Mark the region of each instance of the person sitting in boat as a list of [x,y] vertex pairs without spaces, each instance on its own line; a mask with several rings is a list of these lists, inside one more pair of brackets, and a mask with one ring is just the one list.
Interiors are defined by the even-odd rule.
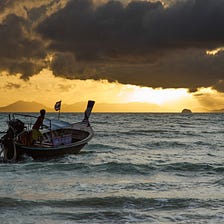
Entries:
[[39,130],[43,125],[43,123],[45,116],[46,111],[43,109],[40,110],[40,115],[37,119],[32,128],[32,141],[33,143],[38,140],[40,140],[41,142],[42,138],[42,134]]

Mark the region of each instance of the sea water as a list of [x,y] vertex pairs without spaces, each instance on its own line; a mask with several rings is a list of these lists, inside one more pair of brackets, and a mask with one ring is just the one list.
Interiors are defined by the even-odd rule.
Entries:
[[[94,138],[83,149],[79,155],[70,155],[47,161],[37,161],[27,158],[23,161],[11,164],[0,163],[0,224],[29,224],[36,223],[40,224],[105,223],[157,223],[161,224],[176,223],[180,224],[193,223],[197,224],[216,223],[224,223],[224,114],[189,114],[191,115],[164,113],[144,113],[93,113],[90,118],[95,134]],[[69,113],[62,113],[61,118],[69,122],[79,121],[83,118],[83,114]],[[6,128],[7,114],[0,114],[0,121],[1,129]],[[57,118],[57,114],[47,114],[48,118]]]

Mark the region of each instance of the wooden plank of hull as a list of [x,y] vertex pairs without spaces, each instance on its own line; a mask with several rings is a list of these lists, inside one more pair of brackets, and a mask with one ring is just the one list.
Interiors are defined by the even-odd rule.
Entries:
[[78,144],[65,145],[52,148],[47,148],[31,147],[33,148],[25,147],[21,146],[23,145],[18,145],[16,146],[18,155],[18,157],[22,157],[25,154],[35,159],[44,159],[52,157],[56,157],[68,154],[75,154],[79,153],[82,148],[87,144],[87,142],[83,142],[83,143],[76,145]]

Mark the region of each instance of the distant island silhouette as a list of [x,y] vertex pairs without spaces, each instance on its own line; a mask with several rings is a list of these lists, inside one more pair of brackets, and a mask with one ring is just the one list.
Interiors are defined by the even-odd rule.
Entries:
[[191,114],[193,112],[189,109],[183,109],[181,113],[186,114]]
[[[23,101],[19,100],[21,101],[15,101],[17,102],[8,105],[4,107],[0,107],[0,112],[38,112],[41,110],[39,109],[44,109],[48,112],[56,112],[54,108],[54,104],[47,107],[45,105],[32,101],[34,102],[27,102]],[[78,102],[80,103],[75,103],[70,105],[64,104],[62,104],[62,112],[81,112],[84,110],[86,103],[87,102]]]
[[[106,112],[104,113],[111,112],[116,112],[114,113],[125,112],[157,112],[161,110],[161,108],[157,105],[148,103],[144,103],[134,102],[124,104],[114,103],[97,103],[96,101],[96,106],[94,107],[93,112]],[[46,106],[42,104],[33,101],[33,102],[18,101],[3,107],[0,107],[0,112],[38,112],[41,110],[39,109],[44,109],[48,112],[56,112],[54,109],[54,103],[51,105]],[[61,112],[83,112],[86,106],[86,102],[78,102],[71,104],[63,104],[63,99],[62,101]]]

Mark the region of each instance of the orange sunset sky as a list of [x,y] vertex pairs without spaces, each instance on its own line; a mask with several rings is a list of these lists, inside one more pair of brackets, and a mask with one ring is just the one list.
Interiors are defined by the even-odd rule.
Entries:
[[[208,112],[224,110],[224,29],[224,0],[186,0],[178,1],[172,0],[160,1],[94,0],[35,0],[13,1],[1,0],[0,8],[0,107],[6,106],[20,100],[28,102],[34,101],[50,107],[57,101],[61,99],[64,104],[73,104],[77,102],[84,102],[90,99],[96,101],[95,111],[101,111],[97,105],[102,103],[115,104],[125,104],[139,101],[142,105],[130,109],[139,112],[179,112],[184,108],[188,108],[195,112]],[[110,105],[107,105],[107,112],[111,111]]]

